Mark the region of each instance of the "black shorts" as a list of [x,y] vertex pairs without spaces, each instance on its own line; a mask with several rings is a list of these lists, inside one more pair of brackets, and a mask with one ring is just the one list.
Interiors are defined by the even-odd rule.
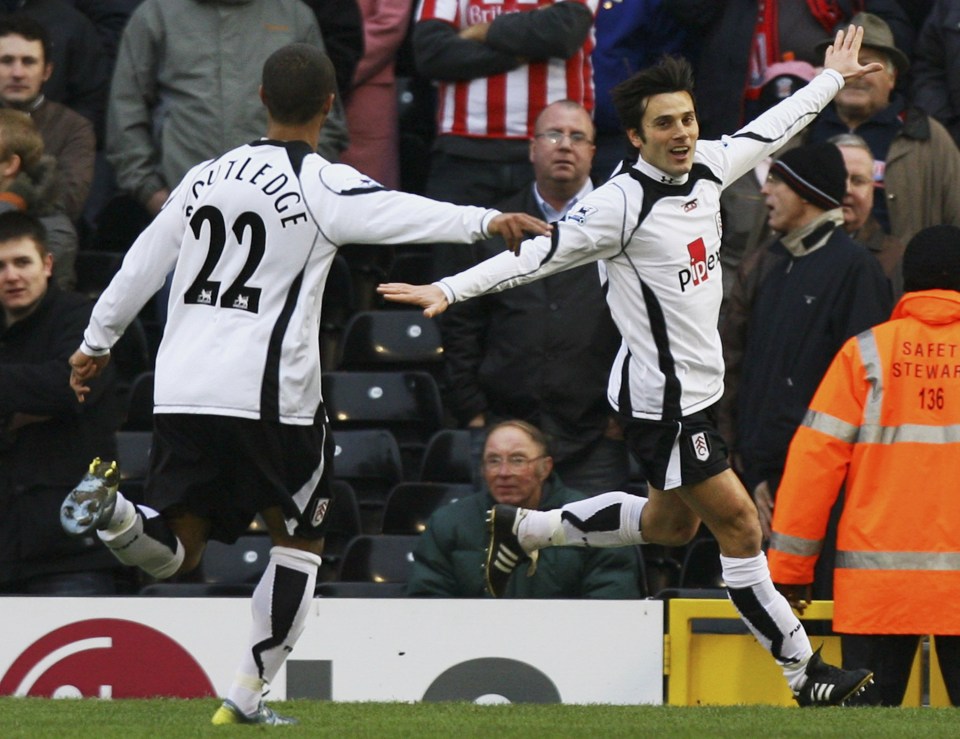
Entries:
[[684,417],[679,421],[660,421],[621,417],[628,446],[638,463],[648,483],[659,490],[668,490],[683,486],[695,484],[724,471],[729,468],[727,447],[716,427],[713,406],[704,410]]
[[214,415],[156,414],[154,418],[154,437],[144,495],[145,504],[161,512],[175,507],[203,517],[212,523],[210,538],[230,544],[246,530],[258,512],[279,505],[289,522],[293,522],[295,535],[307,538],[323,537],[327,511],[332,499],[331,484],[332,439],[328,427],[293,425]]

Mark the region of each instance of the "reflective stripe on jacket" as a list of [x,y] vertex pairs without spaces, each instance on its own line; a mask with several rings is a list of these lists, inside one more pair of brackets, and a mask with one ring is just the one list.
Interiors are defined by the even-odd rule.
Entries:
[[826,373],[792,442],[783,479],[777,493],[769,558],[773,581],[786,584],[812,583],[814,566],[824,538],[830,511],[843,485],[846,497],[838,529],[834,595],[834,629],[846,633],[960,634],[960,612],[954,606],[960,591],[960,302],[960,293],[940,290],[907,293],[897,305],[890,320],[846,342]]

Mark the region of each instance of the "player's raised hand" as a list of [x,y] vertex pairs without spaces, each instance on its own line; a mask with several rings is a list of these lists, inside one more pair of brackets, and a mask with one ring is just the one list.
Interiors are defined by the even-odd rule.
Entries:
[[838,72],[848,81],[883,69],[883,65],[877,61],[863,66],[859,62],[859,56],[864,30],[862,26],[856,26],[850,25],[846,31],[838,30],[833,44],[827,47],[825,54],[824,68],[832,69]]
[[435,285],[412,285],[404,283],[383,283],[377,287],[377,292],[389,301],[415,305],[425,308],[423,312],[425,317],[431,318],[445,311],[449,304],[443,291]]
[[532,236],[551,235],[551,226],[544,221],[540,219],[525,213],[502,213],[491,220],[487,229],[491,234],[500,235],[505,241],[508,249],[515,254],[519,254],[521,241]]

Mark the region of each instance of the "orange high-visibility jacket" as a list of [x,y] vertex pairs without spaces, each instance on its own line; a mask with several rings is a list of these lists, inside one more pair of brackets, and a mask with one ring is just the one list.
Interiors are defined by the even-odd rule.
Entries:
[[791,444],[784,475],[776,496],[769,560],[773,581],[785,584],[810,584],[833,504],[845,484],[845,501],[838,529],[834,592],[834,629],[844,633],[960,635],[960,441],[960,292],[941,290],[906,293],[896,307],[890,320],[847,341],[827,371]]

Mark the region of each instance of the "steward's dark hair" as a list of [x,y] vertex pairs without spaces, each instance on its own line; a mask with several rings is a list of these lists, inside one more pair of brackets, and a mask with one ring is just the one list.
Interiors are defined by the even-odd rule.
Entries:
[[281,124],[296,125],[308,122],[320,112],[330,94],[337,91],[334,67],[328,56],[315,46],[303,43],[286,45],[271,54],[264,64],[262,76],[263,98],[272,119]]

